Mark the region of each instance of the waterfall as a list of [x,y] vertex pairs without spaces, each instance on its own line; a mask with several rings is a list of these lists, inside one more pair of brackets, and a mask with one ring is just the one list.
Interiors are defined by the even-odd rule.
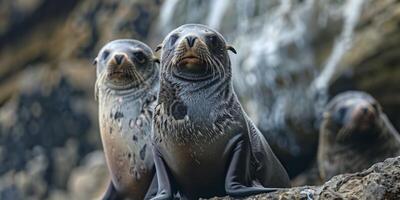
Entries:
[[161,8],[160,16],[159,18],[159,22],[158,26],[164,28],[168,26],[170,21],[171,21],[173,16],[173,12],[175,11],[175,8],[179,2],[179,0],[168,0],[166,1],[165,1]]
[[328,88],[330,83],[334,77],[336,75],[340,72],[339,65],[341,59],[351,46],[353,35],[354,29],[357,24],[359,16],[361,13],[362,4],[366,2],[363,0],[353,0],[347,2],[344,11],[344,22],[343,29],[341,33],[338,37],[336,41],[331,54],[327,60],[320,74],[315,79],[311,86],[310,90],[316,92],[318,96],[317,102],[316,113],[317,115],[323,112],[324,105],[328,102]]
[[207,24],[211,27],[217,29],[219,29],[222,18],[224,15],[228,6],[229,0],[220,0],[218,1],[214,1],[214,3],[212,4],[210,4],[210,12],[207,18],[207,20],[206,24]]

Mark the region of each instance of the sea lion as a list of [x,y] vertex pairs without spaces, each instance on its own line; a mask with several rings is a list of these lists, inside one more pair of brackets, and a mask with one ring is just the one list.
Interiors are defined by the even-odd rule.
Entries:
[[358,91],[349,91],[338,95],[331,100],[327,105],[323,116],[323,120],[320,129],[320,139],[318,153],[318,166],[320,175],[323,180],[327,180],[337,174],[357,172],[367,168],[373,164],[382,161],[386,158],[393,157],[400,155],[400,138],[398,133],[393,127],[379,104],[373,97],[366,93]]
[[161,61],[160,90],[158,96],[158,101],[155,111],[153,125],[153,138],[155,162],[159,187],[158,194],[154,199],[171,199],[176,190],[183,198],[194,199],[225,195],[237,197],[261,193],[275,191],[277,187],[289,187],[289,181],[287,173],[270,148],[268,143],[243,110],[233,89],[231,78],[231,64],[227,50],[236,51],[233,47],[227,46],[225,40],[221,34],[206,26],[198,24],[188,24],[179,27],[171,32],[157,49],[161,51]]
[[102,142],[108,167],[111,177],[111,181],[107,190],[103,196],[103,199],[118,199],[122,198],[137,199],[143,199],[155,174],[155,170],[151,148],[151,121],[156,100],[159,83],[159,70],[154,56],[151,49],[145,44],[135,40],[124,39],[111,41],[102,48],[94,62],[97,66],[97,78],[95,86],[95,95],[98,100],[99,110],[99,122]]

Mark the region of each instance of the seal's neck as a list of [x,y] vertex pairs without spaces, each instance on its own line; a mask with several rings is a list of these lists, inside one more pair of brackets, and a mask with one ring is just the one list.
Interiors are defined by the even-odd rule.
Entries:
[[[205,102],[211,106],[227,100],[229,96],[233,93],[233,88],[230,79],[226,79],[214,78],[206,81],[196,82],[185,82],[163,78],[160,83],[160,90],[168,91],[169,94],[167,98],[179,99],[184,102],[194,102],[198,101]],[[158,97],[163,101],[163,96]]]

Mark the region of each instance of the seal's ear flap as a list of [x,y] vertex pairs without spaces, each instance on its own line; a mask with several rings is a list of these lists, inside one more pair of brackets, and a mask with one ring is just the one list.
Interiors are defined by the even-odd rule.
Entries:
[[160,45],[157,45],[156,49],[155,47],[155,52],[157,52],[162,49],[162,44],[158,44]]
[[98,90],[98,84],[99,78],[98,78],[95,83],[94,91],[94,95],[95,101],[98,101],[98,94],[99,90],[98,92],[99,88]]
[[227,45],[226,48],[226,50],[229,50],[235,54],[237,54],[237,53],[236,49],[232,46],[231,45]]
[[160,64],[160,59],[156,57],[154,57],[152,58],[153,62]]
[[382,112],[382,108],[380,104],[377,102],[373,102],[372,104],[371,102],[371,106],[378,112],[381,113]]
[[97,56],[93,61],[92,63],[93,65],[97,65],[98,61],[98,60]]

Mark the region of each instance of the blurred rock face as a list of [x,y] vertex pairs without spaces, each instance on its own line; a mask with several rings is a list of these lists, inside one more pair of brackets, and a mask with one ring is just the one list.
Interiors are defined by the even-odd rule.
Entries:
[[[184,23],[205,23],[219,30],[238,51],[238,55],[231,55],[234,72],[234,82],[236,90],[246,110],[266,135],[285,165],[293,175],[303,170],[315,153],[317,141],[318,114],[320,109],[331,96],[345,90],[356,89],[370,92],[382,105],[384,110],[396,127],[400,129],[399,59],[398,53],[400,46],[399,13],[400,3],[394,0],[376,1],[327,1],[317,0],[287,1],[237,0],[234,5],[231,1],[169,0],[151,0],[119,1],[115,0],[83,1],[18,0],[14,1],[0,1],[0,133],[0,199],[91,199],[102,192],[107,175],[101,156],[92,156],[91,152],[101,148],[98,130],[97,110],[93,95],[93,87],[95,79],[95,69],[90,63],[101,46],[112,39],[121,38],[132,38],[141,40],[155,46],[171,30]],[[102,182],[97,188],[83,187],[83,183],[90,183]]]
[[156,1],[78,1],[55,2],[46,0],[32,1],[20,1],[0,1],[0,15],[2,19],[0,23],[0,160],[0,199],[94,199],[102,193],[108,180],[107,170],[102,153],[94,151],[101,148],[96,105],[93,95],[94,91],[95,69],[91,64],[96,53],[103,44],[110,40],[118,38],[133,38],[145,41],[160,3]]
[[[0,186],[0,195],[7,199],[43,199],[46,195],[49,189],[64,187],[72,170],[78,163],[80,156],[92,151],[95,147],[93,143],[86,138],[91,124],[89,114],[79,109],[79,101],[83,100],[82,91],[72,87],[63,77],[53,85],[43,81],[51,81],[44,78],[42,82],[31,80],[32,86],[23,88],[19,94],[14,96],[5,104],[0,109],[1,116],[0,125],[0,148],[2,152],[0,156],[0,174],[5,174],[4,181],[0,181],[5,185]],[[35,75],[42,75],[43,70],[36,72],[30,69],[30,75],[23,77],[28,79]],[[49,88],[43,88],[46,84]],[[48,74],[51,76],[55,74]]]
[[[22,155],[28,155],[34,152],[24,152],[25,149],[32,149],[40,143],[40,147],[45,149],[57,146],[62,146],[66,142],[68,138],[76,137],[80,137],[82,132],[87,132],[90,125],[89,117],[78,110],[74,110],[73,106],[75,98],[73,93],[75,92],[71,86],[66,83],[65,80],[61,80],[59,84],[52,88],[49,94],[44,94],[40,91],[30,91],[26,93],[21,93],[18,99],[13,99],[11,103],[2,107],[2,112],[9,112],[9,115],[3,120],[1,132],[2,133],[1,142],[3,144],[2,148],[9,150],[1,155],[4,163],[0,168],[0,173],[3,173],[9,169],[21,170],[23,167],[24,159]],[[55,152],[46,152],[50,157],[50,154],[59,154],[56,150]],[[59,152],[65,156],[69,152]],[[74,146],[79,144],[70,144]],[[21,160],[15,159],[20,157]]]

